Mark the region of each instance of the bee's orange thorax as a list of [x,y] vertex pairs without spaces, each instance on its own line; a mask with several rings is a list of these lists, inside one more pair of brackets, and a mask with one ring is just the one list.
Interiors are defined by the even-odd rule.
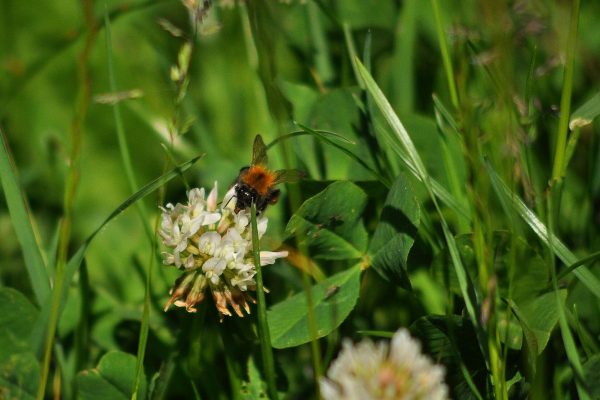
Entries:
[[275,180],[275,175],[265,167],[260,165],[252,165],[246,172],[242,178],[242,181],[249,186],[255,189],[259,195],[264,196],[266,195],[273,184]]

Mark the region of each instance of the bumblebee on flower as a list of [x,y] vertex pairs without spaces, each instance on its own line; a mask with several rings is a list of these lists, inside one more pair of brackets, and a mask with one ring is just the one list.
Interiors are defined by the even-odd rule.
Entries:
[[[226,194],[219,208],[217,201],[217,182],[205,200],[205,188],[189,190],[187,204],[167,204],[162,210],[161,224],[159,232],[164,244],[172,250],[163,254],[164,265],[172,265],[185,272],[179,278],[170,292],[171,296],[165,307],[165,312],[173,305],[186,308],[187,312],[196,312],[198,303],[204,299],[206,290],[210,289],[218,312],[221,318],[232,315],[229,306],[238,316],[243,317],[242,309],[250,313],[249,302],[255,302],[248,292],[257,290],[254,278],[256,269],[252,259],[252,236],[249,211],[244,209],[236,212],[235,185]],[[287,251],[276,252],[260,251],[260,266],[272,264],[279,258],[287,257]],[[264,234],[269,220],[261,214],[257,219],[259,239]]]

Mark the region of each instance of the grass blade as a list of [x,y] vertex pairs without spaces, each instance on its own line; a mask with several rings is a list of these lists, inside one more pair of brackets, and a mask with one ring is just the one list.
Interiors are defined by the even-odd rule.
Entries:
[[[578,262],[577,258],[555,235],[550,234],[545,224],[541,222],[535,213],[527,207],[523,201],[514,193],[510,190],[493,169],[487,159],[485,163],[488,174],[491,179],[492,185],[497,195],[504,204],[510,205],[527,224],[546,246],[550,246],[549,240],[552,238],[552,251],[562,262],[568,265],[572,265]],[[582,265],[577,268],[574,268],[572,272],[594,295],[600,298],[600,280],[585,266]],[[507,209],[506,212],[511,211]]]
[[[584,380],[584,375],[582,365],[576,345],[568,324],[565,307],[561,298],[556,273],[556,264],[553,249],[556,238],[553,233],[554,220],[553,217],[554,213],[553,206],[553,192],[548,197],[548,209],[549,221],[548,225],[550,234],[548,248],[549,252],[549,261],[552,278],[552,284],[557,304],[559,327],[560,327],[563,344],[572,370],[575,376],[576,389],[580,399],[585,400],[589,400],[590,396],[583,384]],[[559,189],[556,187],[554,189],[556,193]]]
[[438,0],[431,0],[432,7],[435,21],[437,35],[443,62],[445,72],[452,103],[453,106],[458,110],[459,103],[452,63],[450,57],[447,43],[444,30],[444,27],[440,10]]
[[[458,280],[462,296],[470,319],[478,334],[479,344],[483,354],[488,354],[485,350],[487,342],[484,338],[484,333],[479,320],[471,285],[462,261],[455,241],[436,199],[430,177],[427,172],[423,162],[406,130],[384,95],[360,60],[356,59],[357,68],[361,78],[374,101],[395,134],[391,141],[403,149],[406,156],[414,168],[413,172],[425,186],[434,204],[439,215],[444,235]],[[402,157],[402,153],[397,154]]]
[[591,264],[600,259],[600,250],[585,257],[570,265],[557,276],[558,280],[562,279],[567,275],[572,272],[576,269],[582,266],[587,264]]
[[579,16],[580,0],[574,0],[572,3],[568,40],[566,51],[566,59],[563,80],[563,87],[561,96],[559,124],[558,128],[552,174],[552,180],[558,180],[564,175],[566,168],[566,154],[567,138],[569,126],[569,120],[573,82],[575,52],[577,45],[577,39]]
[[333,141],[324,135],[320,132],[307,127],[301,124],[296,124],[306,132],[312,135],[330,145],[336,148],[344,153],[359,164],[366,170],[379,180],[382,184],[389,188],[391,184],[388,179],[380,175],[377,171],[372,168],[361,158],[356,154],[337,143]]
[[33,291],[38,304],[43,304],[48,298],[50,291],[50,286],[49,279],[45,264],[38,244],[36,240],[29,211],[26,200],[21,191],[17,176],[17,171],[11,156],[7,140],[1,128],[0,133],[2,144],[0,151],[0,177],[4,193],[15,232],[22,250],[26,269],[29,276]]
[[569,124],[569,128],[572,130],[583,127],[592,123],[594,119],[600,115],[600,91],[598,93],[588,100],[581,106],[576,110],[575,110],[571,116]]

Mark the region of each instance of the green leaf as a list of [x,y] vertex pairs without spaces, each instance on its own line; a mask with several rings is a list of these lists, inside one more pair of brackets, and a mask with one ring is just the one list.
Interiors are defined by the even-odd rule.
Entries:
[[508,313],[503,310],[497,310],[497,329],[500,334],[500,339],[502,343],[506,343],[509,348],[515,350],[521,350],[523,339],[523,330],[517,319],[513,317],[509,320]]
[[[354,307],[359,295],[360,269],[358,265],[347,270],[334,275],[315,285],[311,289],[314,316],[317,327],[317,338],[323,337],[327,335],[344,321]],[[267,314],[273,348],[285,348],[297,346],[311,341],[311,338],[306,310],[307,305],[305,293],[299,293],[272,307]]]
[[595,118],[600,114],[600,92],[599,92],[587,101],[572,113],[569,124],[569,129],[573,130],[577,128],[583,127],[592,123]]
[[35,322],[39,312],[31,302],[20,292],[11,288],[4,287],[0,287],[0,328],[0,357],[15,351],[22,351],[28,347],[28,338],[31,332],[32,327]]
[[[520,307],[522,318],[526,321],[528,326],[535,335],[537,340],[538,354],[540,354],[546,346],[549,340],[551,334],[558,321],[559,314],[558,306],[554,292],[549,292],[527,302]],[[567,295],[567,290],[560,290],[560,297],[563,305]]]
[[40,366],[38,361],[32,352],[24,352],[12,354],[0,360],[0,399],[21,399],[23,400],[35,399],[40,377]]
[[[79,374],[77,378],[78,388],[78,399],[85,400],[102,400],[106,399],[119,400],[127,400],[131,397],[131,393],[136,373],[136,357],[130,354],[118,351],[113,351],[104,355],[96,368],[84,371]],[[146,391],[146,378],[142,377],[138,399],[144,399]]]
[[476,333],[468,320],[459,316],[452,315],[450,316],[428,316],[420,318],[410,326],[410,332],[420,339],[424,352],[429,353],[436,362],[441,363],[446,367],[446,375],[445,380],[450,390],[451,398],[462,399],[482,399],[480,392],[486,393],[487,375],[485,362],[477,345]]
[[344,260],[360,258],[365,254],[368,237],[360,217],[367,201],[367,196],[364,191],[354,184],[348,181],[339,181],[330,185],[324,190],[304,202],[288,223],[285,230],[287,238],[294,236],[299,236],[300,242],[308,244],[311,255],[315,258]]
[[17,171],[11,156],[7,140],[1,128],[0,133],[2,144],[0,151],[0,179],[17,239],[19,241],[23,254],[26,269],[38,304],[42,304],[49,298],[50,288],[49,278],[33,228],[27,203],[21,191],[19,182],[17,176]]
[[0,293],[0,399],[34,399],[38,386],[40,374],[40,365],[34,354],[30,350],[28,339],[39,311],[23,294],[11,288],[1,287]]
[[584,376],[585,383],[588,389],[588,392],[592,400],[600,400],[600,354],[594,354],[583,364]]
[[390,189],[380,216],[379,221],[369,247],[369,253],[372,258],[372,266],[383,278],[410,289],[410,282],[407,272],[407,262],[408,254],[414,242],[414,237],[419,224],[420,212],[419,206],[408,180],[405,175],[400,174]]

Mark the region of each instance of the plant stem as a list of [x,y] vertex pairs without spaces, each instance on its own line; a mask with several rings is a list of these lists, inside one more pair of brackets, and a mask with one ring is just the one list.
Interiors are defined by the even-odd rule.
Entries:
[[454,73],[452,63],[450,57],[447,43],[444,32],[444,28],[442,18],[439,7],[438,0],[431,0],[435,21],[437,35],[447,80],[452,104],[456,110],[459,108],[459,101],[457,93],[456,84],[454,80]]
[[258,311],[258,331],[261,349],[261,353],[264,372],[266,376],[267,386],[269,395],[272,400],[278,400],[278,395],[275,382],[275,373],[274,362],[266,311],[266,304],[260,259],[260,252],[257,222],[257,216],[256,205],[254,202],[251,207],[252,240],[254,261],[257,273],[256,274]]
[[81,153],[82,131],[84,120],[89,104],[91,93],[91,82],[89,69],[87,64],[92,50],[97,31],[93,10],[92,0],[85,0],[82,6],[87,29],[84,46],[78,58],[77,71],[79,86],[75,113],[71,128],[71,142],[70,165],[63,202],[63,217],[60,224],[57,262],[51,299],[51,310],[43,356],[40,381],[36,397],[39,400],[43,400],[45,396],[45,391],[49,373],[51,357],[55,334],[58,323],[58,317],[61,306],[61,301],[72,223],[72,212],[79,180],[79,173]]
[[[570,113],[571,99],[573,80],[575,52],[577,43],[578,23],[579,16],[580,0],[573,0],[566,53],[566,61],[563,78],[563,87],[560,106],[560,114],[552,175],[552,180],[555,181],[560,179],[564,175],[566,166],[566,152],[568,128]],[[559,209],[559,203],[556,208]]]

